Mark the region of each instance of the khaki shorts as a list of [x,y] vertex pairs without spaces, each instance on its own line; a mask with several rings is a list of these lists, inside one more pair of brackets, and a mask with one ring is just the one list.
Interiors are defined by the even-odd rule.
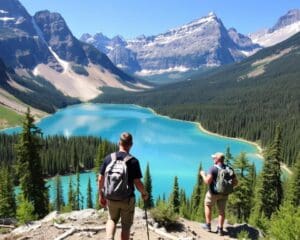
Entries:
[[125,200],[119,201],[108,200],[108,209],[109,215],[108,213],[108,218],[113,221],[114,221],[116,225],[121,217],[121,221],[122,229],[125,230],[129,231],[133,223],[135,206],[135,198],[133,197]]
[[209,190],[206,194],[205,199],[205,205],[208,206],[213,206],[216,202],[218,209],[218,211],[222,213],[225,212],[226,203],[228,199],[228,195],[216,194],[212,194]]

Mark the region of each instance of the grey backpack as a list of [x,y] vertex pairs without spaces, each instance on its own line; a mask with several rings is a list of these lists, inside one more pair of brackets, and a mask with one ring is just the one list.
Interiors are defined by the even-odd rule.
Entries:
[[218,173],[214,189],[216,193],[221,194],[227,195],[233,192],[233,182],[234,172],[232,168],[226,165],[225,164],[225,168],[221,168],[220,166],[216,165],[214,166],[218,168]]
[[104,181],[104,197],[110,200],[118,200],[116,201],[123,200],[129,198],[132,193],[132,191],[129,186],[128,181],[128,171],[126,163],[131,159],[133,158],[132,156],[128,154],[123,160],[118,160],[117,157],[116,153],[112,153],[111,156],[111,161],[106,168],[105,172]]

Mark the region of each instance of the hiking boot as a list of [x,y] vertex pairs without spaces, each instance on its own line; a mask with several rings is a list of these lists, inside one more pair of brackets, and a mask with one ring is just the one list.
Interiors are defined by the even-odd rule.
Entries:
[[223,228],[217,227],[217,234],[221,236],[224,236],[224,233]]
[[202,229],[207,230],[205,231],[211,232],[211,224],[210,223],[206,224],[208,223],[204,224],[201,225]]

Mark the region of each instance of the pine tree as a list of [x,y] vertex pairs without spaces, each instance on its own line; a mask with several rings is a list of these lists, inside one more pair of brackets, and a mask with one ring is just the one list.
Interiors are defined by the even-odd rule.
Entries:
[[98,174],[103,163],[103,161],[108,151],[109,145],[109,143],[105,140],[103,140],[99,145],[97,150],[96,157],[94,161],[94,171]]
[[239,182],[238,186],[235,189],[234,193],[230,196],[228,204],[228,211],[232,213],[236,217],[238,222],[248,221],[250,214],[252,206],[252,196],[253,190],[252,176],[249,175],[251,166],[247,158],[245,153],[242,153],[234,160],[233,165],[234,170]]
[[0,166],[0,216],[7,218],[8,217],[14,217],[16,214],[16,203],[15,199],[14,188],[12,180],[13,178],[11,172],[8,167],[4,167]]
[[93,208],[92,194],[92,190],[90,178],[88,179],[87,192],[87,208]]
[[203,209],[203,203],[201,203],[201,195],[204,194],[205,194],[202,190],[203,180],[201,176],[200,177],[200,172],[202,169],[202,164],[200,164],[197,174],[197,181],[194,187],[193,192],[191,198],[191,219],[194,220],[200,220],[200,218],[199,214],[201,214],[199,209],[200,207],[202,211]]
[[265,160],[263,168],[261,173],[260,180],[260,185],[258,191],[258,197],[256,207],[258,216],[255,218],[259,220],[261,217],[259,216],[264,216],[268,219],[270,219],[273,213],[278,210],[282,200],[283,194],[281,179],[281,175],[280,162],[282,161],[281,144],[281,132],[278,126],[276,129],[274,141],[267,150],[265,156]]
[[249,179],[250,179],[252,184],[252,188],[253,190],[255,189],[256,179],[257,177],[256,172],[256,168],[254,163],[253,162],[250,166],[249,171]]
[[73,144],[72,159],[72,164],[74,173],[76,170],[76,172],[79,171],[80,167],[79,163],[79,159],[75,144],[74,142]]
[[80,210],[81,206],[81,202],[82,202],[81,198],[80,187],[80,176],[79,172],[77,172],[76,177],[76,190],[74,196],[74,210]]
[[160,202],[162,202],[161,196],[159,195],[156,200],[155,203],[156,208],[158,206]]
[[186,195],[185,191],[183,190],[185,189],[181,189],[180,192],[179,197],[180,207],[179,211],[181,216],[185,218],[190,219],[190,202]]
[[68,190],[68,205],[67,203],[69,210],[71,210],[75,209],[74,202],[74,194],[72,181],[72,177],[70,175],[69,179]]
[[147,208],[153,208],[154,206],[153,198],[152,193],[152,180],[150,170],[149,163],[147,163],[146,170],[144,176],[144,185],[145,189],[148,193],[149,195],[148,199],[144,202],[144,207]]
[[64,202],[63,195],[63,191],[60,177],[58,174],[55,179],[55,200],[54,207],[56,211],[61,211],[65,204]]
[[170,202],[171,205],[173,210],[175,213],[179,213],[180,206],[179,191],[178,177],[176,175],[174,179],[173,191],[171,195]]
[[295,164],[293,174],[291,181],[291,191],[290,196],[291,202],[295,207],[299,207],[300,205],[300,152],[298,152],[297,158]]
[[42,133],[34,124],[34,118],[31,116],[29,108],[28,109],[23,124],[23,128],[21,133],[19,139],[17,146],[17,175],[20,182],[21,189],[23,193],[25,200],[32,203],[34,207],[35,214],[40,218],[46,215],[49,211],[48,194],[43,177],[42,172],[41,161],[39,153],[42,147],[40,143],[40,137]]
[[225,156],[225,164],[229,166],[231,166],[231,164],[230,160],[234,159],[233,158],[233,157],[230,151],[230,147],[228,146],[227,145]]
[[101,205],[99,203],[99,190],[96,190],[97,192],[96,196],[95,209],[97,209],[97,210],[101,209]]

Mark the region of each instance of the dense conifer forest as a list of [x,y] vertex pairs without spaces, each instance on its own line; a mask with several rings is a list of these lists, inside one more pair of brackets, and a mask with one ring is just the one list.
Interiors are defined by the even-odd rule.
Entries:
[[[54,176],[57,174],[63,174],[74,173],[78,170],[80,171],[93,169],[95,166],[95,159],[98,148],[105,147],[105,154],[114,151],[117,145],[97,137],[71,137],[67,138],[63,136],[47,136],[47,137],[39,139],[42,147],[40,152],[43,175],[47,177]],[[14,135],[0,134],[0,165],[14,165],[16,161],[16,145],[18,141],[18,135]]]

